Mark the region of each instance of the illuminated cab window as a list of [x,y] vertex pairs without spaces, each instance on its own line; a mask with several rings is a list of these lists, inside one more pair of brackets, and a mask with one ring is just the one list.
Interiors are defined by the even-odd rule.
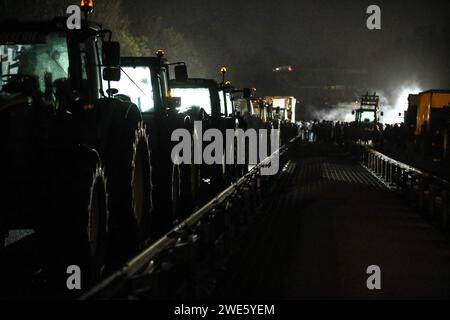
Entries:
[[[154,111],[154,106],[153,91],[151,77],[151,72],[150,68],[145,66],[133,67],[128,67],[124,66],[122,69],[121,81],[117,82],[112,82],[111,85],[112,88],[118,89],[118,96],[125,96],[133,103],[137,105],[142,112],[150,112]],[[107,82],[104,82],[103,87],[107,89],[108,85]]]
[[0,81],[0,88],[6,87],[6,91],[13,87],[20,91],[22,85],[20,79],[29,79],[29,85],[37,91],[50,97],[55,89],[63,83],[69,78],[69,60],[66,36],[64,33],[48,33],[44,38],[42,42],[35,43],[21,42],[19,36],[17,44],[10,40],[5,42],[9,44],[2,44],[3,40],[0,37],[0,74],[3,75]]
[[208,88],[172,88],[172,97],[181,97],[181,106],[179,110],[180,112],[184,112],[188,110],[193,107],[199,107],[203,109],[210,116],[212,111],[210,92]]
[[[224,95],[223,91],[221,91],[219,92],[220,104],[220,109],[221,115],[223,115],[227,116],[225,113],[225,108]],[[230,92],[225,94],[227,109],[228,113],[231,114],[232,112],[232,104]]]
[[373,112],[367,111],[363,111],[361,114],[361,121],[366,122],[374,122],[375,120],[375,113]]

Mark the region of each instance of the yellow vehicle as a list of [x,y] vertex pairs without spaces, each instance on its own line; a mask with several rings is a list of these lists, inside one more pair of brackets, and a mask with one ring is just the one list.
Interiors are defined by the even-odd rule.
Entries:
[[450,107],[450,90],[430,90],[418,94],[418,98],[414,99],[418,103],[417,108],[417,112],[416,135],[419,135],[423,129],[427,127],[431,130],[438,130],[444,127],[445,123],[450,120],[447,114]]
[[405,116],[405,123],[414,131],[416,138],[416,142],[420,147],[421,152],[425,155],[431,155],[436,159],[448,157],[450,128],[450,90],[428,90],[415,95],[408,96],[408,109]]

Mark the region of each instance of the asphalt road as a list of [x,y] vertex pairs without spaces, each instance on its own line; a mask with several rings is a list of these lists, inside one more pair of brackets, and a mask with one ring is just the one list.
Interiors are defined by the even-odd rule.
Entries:
[[[292,154],[288,177],[283,180],[279,188],[264,203],[261,214],[265,217],[253,229],[252,233],[248,235],[247,244],[235,260],[228,273],[227,281],[219,287],[217,297],[222,298],[275,299],[417,299],[450,298],[450,242],[448,236],[428,223],[399,196],[387,188],[346,153],[334,147],[311,145],[301,147]],[[368,278],[367,267],[375,264],[381,268],[381,290],[368,290],[366,283]]]

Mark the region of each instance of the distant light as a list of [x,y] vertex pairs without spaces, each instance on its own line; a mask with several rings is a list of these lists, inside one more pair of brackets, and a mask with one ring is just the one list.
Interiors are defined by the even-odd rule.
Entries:
[[220,72],[223,74],[227,73],[227,68],[224,66],[220,68]]
[[292,66],[290,65],[286,65],[284,66],[280,66],[273,69],[273,72],[292,72],[294,70]]
[[162,49],[158,49],[156,52],[156,56],[160,58],[164,57],[165,55],[165,51]]
[[93,0],[82,0],[81,3],[80,8],[81,6],[82,11],[89,13],[93,12],[94,6]]

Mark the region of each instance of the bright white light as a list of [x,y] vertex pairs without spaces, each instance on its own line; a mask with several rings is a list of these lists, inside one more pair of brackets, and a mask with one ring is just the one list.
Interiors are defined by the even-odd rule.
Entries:
[[185,112],[193,106],[197,106],[203,109],[207,114],[211,115],[212,108],[211,103],[210,92],[208,88],[172,88],[172,96],[181,98],[181,104],[180,111]]
[[[153,92],[151,78],[151,70],[147,67],[122,67],[121,79],[118,83],[111,82],[111,87],[118,89],[119,93],[128,96],[134,104],[136,104],[142,112],[152,111],[154,109]],[[104,82],[104,88],[107,88],[107,82]]]
[[[225,115],[225,107],[224,96],[223,91],[219,91],[219,95],[221,110],[221,114],[224,115]],[[227,110],[230,115],[231,112],[233,107],[230,93],[225,93],[226,96]]]
[[418,85],[409,85],[411,86],[406,86],[398,90],[398,94],[394,106],[390,108],[386,108],[384,112],[384,117],[381,118],[381,122],[388,124],[400,123],[404,121],[403,114],[407,110],[408,106],[408,96],[411,94],[417,94],[423,91]]

